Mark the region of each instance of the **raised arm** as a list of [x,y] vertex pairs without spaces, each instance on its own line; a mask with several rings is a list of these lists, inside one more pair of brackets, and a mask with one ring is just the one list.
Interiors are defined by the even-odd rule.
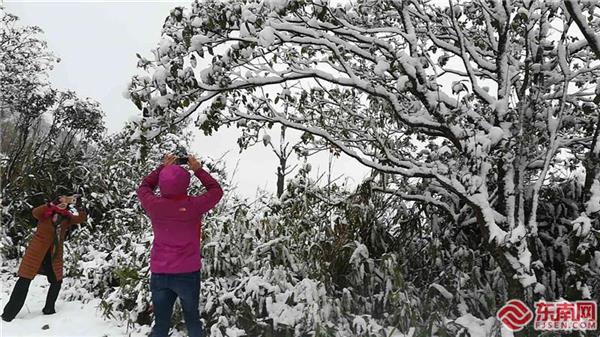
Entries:
[[153,171],[143,179],[140,185],[137,190],[137,196],[141,203],[143,208],[146,209],[157,197],[154,192],[158,184],[159,178],[159,174],[162,169],[165,165],[161,165]]
[[77,197],[77,200],[75,206],[77,210],[78,215],[73,215],[69,220],[69,225],[79,224],[83,223],[87,221],[87,214],[86,210],[83,205],[81,197]]
[[207,191],[201,195],[192,197],[193,203],[195,208],[199,213],[203,214],[207,212],[215,206],[219,202],[223,195],[223,191],[220,185],[209,173],[202,169],[201,165],[194,157],[190,157],[189,166],[194,172],[195,176],[199,179]]

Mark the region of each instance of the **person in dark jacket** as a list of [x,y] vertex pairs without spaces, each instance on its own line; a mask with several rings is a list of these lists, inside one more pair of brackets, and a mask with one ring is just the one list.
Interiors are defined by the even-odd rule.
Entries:
[[[163,159],[163,164],[144,178],[137,191],[138,198],[153,224],[154,239],[150,259],[151,278],[150,284],[155,321],[151,337],[167,337],[174,303],[178,296],[182,304],[186,326],[190,337],[202,337],[202,329],[199,313],[201,255],[200,249],[202,217],[220,201],[223,192],[218,182],[202,168],[200,163],[191,155],[188,160],[188,167],[206,188],[206,192],[197,196],[188,196],[188,190],[190,179],[190,174],[187,169],[175,164],[177,157],[170,154]],[[160,196],[155,195],[154,191],[158,185],[160,189]]]
[[[18,270],[18,279],[8,302],[4,308],[1,319],[8,322],[13,320],[24,304],[31,281],[38,274],[45,274],[50,284],[45,305],[41,312],[45,314],[54,314],[56,301],[61,287],[63,276],[63,243],[67,232],[72,225],[83,223],[87,220],[87,215],[81,204],[80,199],[72,196],[61,196],[54,201],[34,208],[32,212],[34,218],[38,220],[37,229],[26,250],[25,254]],[[77,214],[72,214],[68,209],[68,204],[76,204]]]

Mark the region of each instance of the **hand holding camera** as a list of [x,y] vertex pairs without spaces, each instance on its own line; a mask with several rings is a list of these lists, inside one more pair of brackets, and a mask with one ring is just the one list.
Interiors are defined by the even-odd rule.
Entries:
[[164,166],[171,165],[175,164],[177,160],[177,156],[174,155],[169,153],[164,156],[162,163]]
[[175,154],[170,153],[165,155],[163,159],[163,165],[171,165],[175,164],[180,165],[185,165],[187,164],[190,170],[195,171],[202,166],[200,162],[192,155],[188,155],[186,150],[182,148],[178,148]]
[[74,194],[69,196],[65,195],[62,195],[56,198],[54,202],[53,202],[58,208],[65,209],[70,205],[74,205],[77,207],[81,207],[81,196],[78,194]]
[[190,155],[188,159],[188,166],[191,170],[195,172],[196,170],[200,169],[202,165],[201,164],[194,156]]
[[189,156],[186,149],[182,147],[177,147],[177,148],[175,152],[175,156],[177,157],[176,162],[177,165],[183,165],[188,164],[188,160]]

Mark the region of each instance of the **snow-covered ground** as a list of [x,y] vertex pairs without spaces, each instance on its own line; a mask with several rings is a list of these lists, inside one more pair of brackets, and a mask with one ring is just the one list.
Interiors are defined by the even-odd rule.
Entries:
[[[42,336],[67,337],[143,337],[149,336],[150,328],[146,326],[127,329],[125,325],[113,320],[107,320],[102,317],[99,307],[100,299],[92,299],[85,302],[79,301],[65,301],[65,296],[68,292],[81,291],[81,289],[70,289],[68,278],[63,283],[63,287],[56,304],[56,315],[43,315],[41,311],[44,305],[48,286],[45,276],[39,275],[32,281],[24,307],[12,322],[0,321],[0,337],[38,337]],[[0,292],[1,310],[8,300],[16,280],[14,268],[3,270],[0,274],[1,287]]]
[[[56,304],[57,313],[53,315],[43,315],[41,311],[44,305],[47,291],[49,286],[45,276],[38,275],[31,283],[25,305],[13,321],[9,322],[0,321],[0,337],[147,337],[150,333],[150,327],[137,325],[129,328],[121,322],[103,317],[100,307],[100,300],[92,296],[83,289],[76,286],[82,283],[70,278],[63,279],[63,286]],[[468,313],[454,322],[468,330],[472,337],[480,337],[487,336],[493,329],[496,320],[492,317],[485,320],[478,319]],[[10,266],[3,265],[0,269],[0,311],[4,308],[17,279],[16,274],[17,266],[10,262]],[[407,335],[394,331],[387,333],[391,336],[408,337],[413,336],[414,330]],[[226,336],[238,336],[236,328],[228,328]],[[514,335],[502,327],[501,337],[511,337]],[[171,330],[171,337],[185,337],[181,332]],[[212,335],[222,336],[224,335],[215,330]],[[85,299],[83,300],[66,300],[74,297]],[[361,324],[356,319],[353,324]],[[363,324],[367,324],[362,320]]]

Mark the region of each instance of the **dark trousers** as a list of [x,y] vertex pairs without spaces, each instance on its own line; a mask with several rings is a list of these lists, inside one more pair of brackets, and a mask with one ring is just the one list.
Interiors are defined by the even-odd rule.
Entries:
[[203,333],[199,313],[200,282],[200,271],[196,272],[177,274],[166,274],[152,273],[150,282],[150,286],[152,294],[153,309],[155,317],[155,324],[152,330],[151,337],[167,337],[169,332],[171,316],[176,298],[179,297],[183,308],[184,317],[189,337],[202,337]]
[[[22,308],[26,299],[31,280],[23,277],[19,277],[11,294],[10,298],[3,311],[2,318],[5,321],[12,321]],[[46,299],[45,307],[42,310],[44,314],[51,314],[55,313],[55,305],[61,286],[62,282],[57,280],[54,272],[52,266],[51,254],[49,249],[42,263],[42,269],[47,277],[48,281],[50,285]]]

